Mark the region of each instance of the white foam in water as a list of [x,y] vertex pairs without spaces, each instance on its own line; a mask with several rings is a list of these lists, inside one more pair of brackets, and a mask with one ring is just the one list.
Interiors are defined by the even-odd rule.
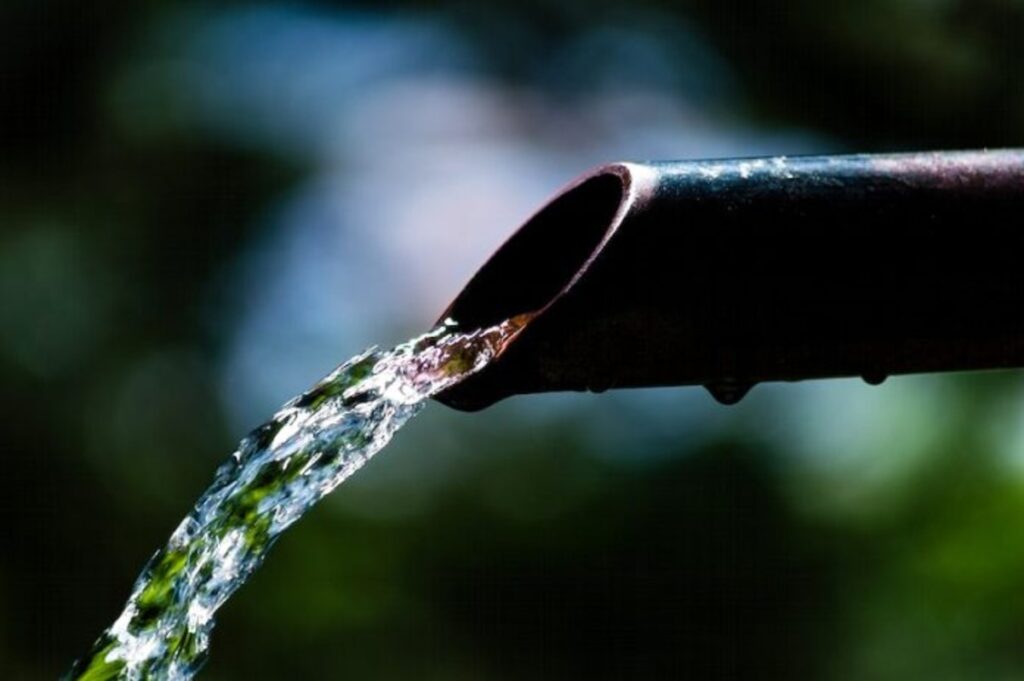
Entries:
[[245,437],[235,454],[217,470],[213,483],[172,535],[168,543],[152,557],[135,584],[124,611],[68,675],[69,679],[96,681],[103,679],[190,679],[198,672],[207,656],[216,611],[258,567],[278,536],[317,502],[358,469],[391,439],[394,433],[422,407],[425,400],[484,367],[518,328],[512,320],[488,329],[461,334],[450,320],[427,334],[384,352],[372,349],[348,361],[307,392],[288,403],[267,422]]

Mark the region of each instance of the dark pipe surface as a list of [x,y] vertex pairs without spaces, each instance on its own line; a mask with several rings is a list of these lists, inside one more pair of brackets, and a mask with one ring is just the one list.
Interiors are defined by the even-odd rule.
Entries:
[[860,375],[873,384],[897,373],[1024,367],[1024,150],[758,159],[608,165],[583,176],[544,207],[491,257],[444,313],[466,327],[480,327],[529,311],[531,317],[490,366],[437,397],[441,402],[463,410],[478,410],[510,395],[550,391],[700,384],[723,403],[735,403],[757,382]]

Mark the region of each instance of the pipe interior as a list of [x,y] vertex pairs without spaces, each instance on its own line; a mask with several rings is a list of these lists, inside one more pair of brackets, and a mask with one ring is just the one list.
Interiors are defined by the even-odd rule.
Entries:
[[588,262],[611,228],[626,191],[624,178],[610,170],[589,178],[554,199],[514,234],[481,268],[452,304],[447,313],[465,328],[479,328],[498,323],[515,315],[541,310],[569,285],[575,276]]

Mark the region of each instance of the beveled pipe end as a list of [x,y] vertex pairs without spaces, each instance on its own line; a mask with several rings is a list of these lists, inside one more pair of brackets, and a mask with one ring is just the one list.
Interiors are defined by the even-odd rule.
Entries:
[[[462,329],[484,328],[515,317],[522,317],[523,322],[515,337],[503,347],[496,362],[503,362],[506,350],[521,343],[521,337],[535,320],[549,309],[579,281],[618,229],[626,215],[635,210],[653,194],[654,176],[647,167],[629,163],[615,163],[598,167],[584,174],[566,186],[519,228],[478,271],[441,316],[439,320],[454,319]],[[437,396],[436,400],[455,408],[468,411],[480,410],[512,394],[542,390],[542,386],[524,383],[525,375],[513,381],[505,373],[485,370]]]
[[653,187],[648,169],[627,162],[600,166],[583,175],[565,187],[520,227],[491,257],[478,271],[440,317],[455,319],[462,328],[483,328],[524,313],[540,314],[579,280],[618,228],[626,214],[648,195]]

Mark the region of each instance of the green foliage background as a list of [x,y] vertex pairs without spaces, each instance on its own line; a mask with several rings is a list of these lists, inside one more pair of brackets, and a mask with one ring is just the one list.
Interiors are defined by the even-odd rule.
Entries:
[[[737,408],[706,407],[692,437],[614,396],[577,396],[589,409],[558,416],[562,398],[536,397],[533,411],[511,402],[471,416],[432,407],[397,438],[400,442],[281,540],[262,572],[223,610],[205,679],[651,679],[655,678],[1006,679],[1024,677],[1024,391],[1017,372],[895,379],[876,389],[852,381],[758,388]],[[201,4],[162,1],[93,3],[7,0],[0,7],[0,512],[0,678],[54,678],[111,622],[145,560],[163,541],[243,433],[228,421],[218,373],[238,311],[215,294],[234,256],[252,246],[266,213],[309,172],[303,161],[175,120],[174,93],[143,115],[143,132],[124,124],[112,93],[123,68],[156,49],[143,38],[158,26],[209,10]],[[1024,140],[1024,6],[1013,0],[797,0],[790,3],[642,0],[630,6],[685,19],[712,43],[737,75],[743,107],[728,114],[754,128],[789,126],[824,135],[834,147],[861,150],[1013,146]],[[626,11],[619,2],[371,3],[352,11],[437,17],[472,44],[495,87],[530,88],[546,55],[595,23],[614,22]],[[680,414],[701,397],[690,391],[658,392],[661,405],[679,395]],[[550,86],[572,97],[572,81]]]

